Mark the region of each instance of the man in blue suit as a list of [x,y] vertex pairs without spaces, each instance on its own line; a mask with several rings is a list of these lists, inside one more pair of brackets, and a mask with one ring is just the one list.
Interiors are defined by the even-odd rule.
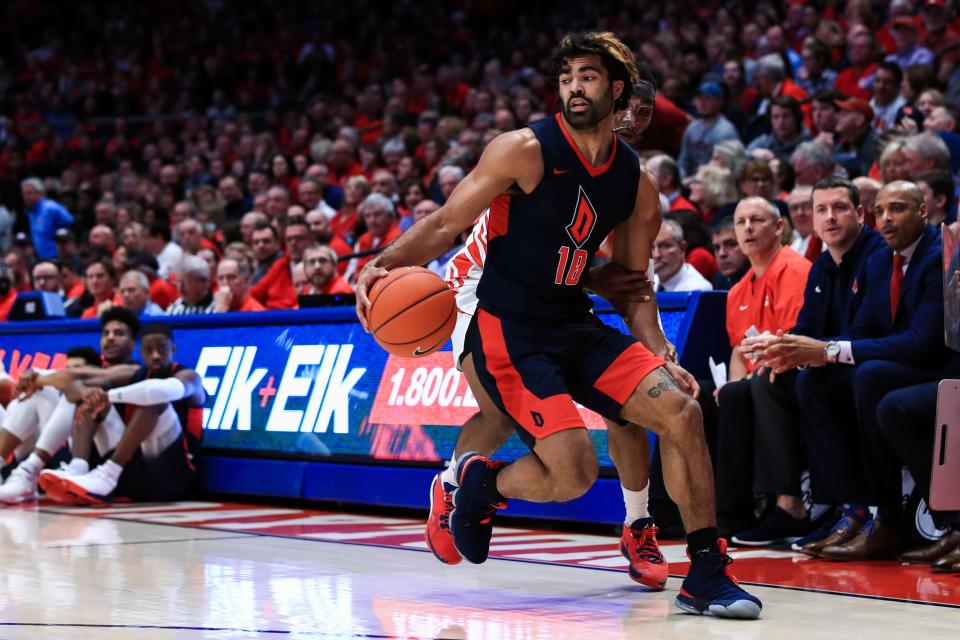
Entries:
[[[877,225],[889,248],[875,253],[868,262],[865,277],[866,294],[845,340],[821,341],[799,336],[781,336],[762,352],[760,363],[781,372],[797,366],[811,366],[797,377],[797,394],[804,425],[814,500],[824,503],[844,505],[842,518],[827,537],[804,546],[803,552],[837,560],[871,559],[893,557],[909,543],[900,521],[901,485],[900,460],[880,432],[875,409],[889,392],[926,381],[938,380],[955,366],[957,357],[943,343],[943,294],[940,233],[927,224],[922,192],[912,182],[898,181],[883,186],[876,199]],[[878,506],[877,519],[869,520],[867,505]]]

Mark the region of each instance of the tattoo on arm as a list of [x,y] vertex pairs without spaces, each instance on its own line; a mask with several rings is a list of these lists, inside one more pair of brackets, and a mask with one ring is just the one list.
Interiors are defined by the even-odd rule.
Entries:
[[671,376],[664,371],[660,371],[661,380],[647,391],[648,396],[653,399],[660,397],[663,393],[671,389],[675,389],[679,391],[679,389]]

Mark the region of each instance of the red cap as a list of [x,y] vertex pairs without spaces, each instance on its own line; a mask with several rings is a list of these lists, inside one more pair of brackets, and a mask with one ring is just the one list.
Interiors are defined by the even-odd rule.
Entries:
[[871,122],[873,120],[874,114],[873,110],[869,103],[865,100],[857,98],[850,98],[845,100],[837,100],[835,103],[840,110],[852,111],[860,113],[863,115],[867,122]]

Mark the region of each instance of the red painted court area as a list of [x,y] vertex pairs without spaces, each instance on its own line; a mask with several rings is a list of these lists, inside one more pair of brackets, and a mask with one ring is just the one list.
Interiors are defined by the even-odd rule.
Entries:
[[[43,502],[38,506],[41,512],[96,518],[105,518],[162,525],[326,541],[346,544],[375,546],[429,553],[423,540],[423,521],[417,519],[245,504],[196,501],[164,504],[124,504],[102,509],[65,507]],[[742,582],[772,586],[871,598],[890,599],[960,608],[960,574],[933,574],[927,566],[912,566],[891,562],[842,563],[810,558],[793,552],[770,549],[731,549],[735,573]],[[629,583],[626,573],[626,562],[618,552],[618,538],[612,535],[598,535],[511,527],[508,522],[497,527],[491,548],[491,557],[520,562],[585,567],[625,574],[620,579]],[[685,575],[688,565],[682,542],[666,541],[661,543],[673,576]]]

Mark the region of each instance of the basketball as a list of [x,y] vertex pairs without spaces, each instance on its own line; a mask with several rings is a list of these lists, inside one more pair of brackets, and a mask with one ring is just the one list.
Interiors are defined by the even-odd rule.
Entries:
[[13,398],[13,393],[15,386],[14,382],[8,377],[0,378],[0,406],[6,407]]
[[419,357],[435,352],[445,344],[452,334],[456,320],[455,292],[449,288],[445,281],[432,271],[421,267],[403,267],[391,271],[388,275],[376,282],[368,294],[371,302],[367,315],[369,328],[379,345],[392,354],[404,357]]

